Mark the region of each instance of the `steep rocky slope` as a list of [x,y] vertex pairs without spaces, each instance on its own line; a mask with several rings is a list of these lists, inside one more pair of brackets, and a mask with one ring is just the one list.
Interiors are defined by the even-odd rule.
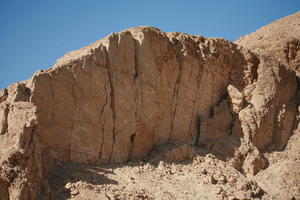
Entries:
[[[268,171],[273,166],[271,162],[275,152],[284,150],[298,123],[297,76],[290,68],[295,69],[296,55],[291,62],[281,62],[270,52],[263,53],[255,47],[247,46],[247,36],[236,44],[220,38],[207,38],[180,33],[165,33],[153,27],[136,27],[119,33],[115,33],[84,48],[70,52],[63,57],[50,69],[37,72],[30,80],[14,84],[0,92],[0,163],[0,195],[2,199],[30,199],[89,198],[78,195],[87,184],[83,183],[79,186],[71,182],[79,180],[97,185],[118,184],[117,188],[106,188],[110,193],[114,191],[127,199],[133,190],[126,190],[127,181],[122,178],[104,173],[106,178],[119,181],[92,181],[98,177],[95,173],[89,173],[86,178],[80,171],[102,170],[98,166],[120,163],[140,163],[133,160],[144,160],[151,163],[150,170],[140,172],[150,179],[157,178],[153,173],[169,173],[169,164],[161,170],[157,167],[163,161],[174,162],[190,160],[195,156],[195,161],[182,168],[187,172],[197,170],[204,162],[208,173],[203,171],[207,176],[210,184],[214,185],[218,183],[225,185],[218,194],[211,193],[216,187],[205,186],[205,182],[199,183],[200,190],[186,191],[186,196],[181,198],[176,191],[166,190],[170,195],[159,194],[152,189],[142,188],[134,197],[138,199],[157,198],[161,195],[166,198],[177,197],[183,199],[197,198],[194,193],[208,191],[206,198],[234,198],[238,199],[287,197],[284,192],[296,199],[299,183],[296,176],[279,195],[268,194],[268,185],[262,189],[257,183],[256,177],[263,177],[273,173]],[[240,186],[226,179],[232,176],[242,182],[242,194],[234,194],[235,189]],[[137,188],[137,184],[153,186],[159,184],[160,179],[155,183],[142,179],[131,186]],[[143,163],[130,171],[123,165],[125,171],[129,174],[144,167]],[[100,192],[100,196],[91,198],[119,199]],[[274,179],[261,179],[261,185],[267,185]],[[197,171],[188,174],[196,176],[191,181],[197,183]],[[291,163],[297,162],[299,154],[295,153]],[[295,141],[289,148],[295,149],[300,145]],[[95,187],[92,196],[104,188]],[[59,186],[66,187],[71,193],[61,190]],[[298,14],[294,15],[295,23],[299,23]],[[175,181],[176,176],[167,176]],[[177,163],[174,168],[183,167]],[[258,173],[253,179],[246,179]],[[71,163],[82,164],[77,167]],[[175,170],[174,175],[182,172]],[[123,171],[113,170],[117,174]],[[147,193],[144,198],[140,193]],[[293,173],[298,174],[297,169]]]

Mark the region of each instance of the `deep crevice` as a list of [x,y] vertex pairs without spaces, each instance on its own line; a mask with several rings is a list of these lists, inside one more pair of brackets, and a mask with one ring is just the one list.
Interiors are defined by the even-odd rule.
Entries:
[[176,59],[178,66],[179,71],[178,74],[173,91],[172,98],[170,114],[171,116],[170,127],[170,131],[168,139],[168,143],[171,139],[171,138],[173,130],[175,117],[177,109],[178,102],[178,98],[180,86],[182,73],[183,66],[182,59],[183,55],[182,53],[182,49],[180,49],[179,52],[180,53],[176,55]]
[[104,141],[104,134],[105,128],[104,128],[106,120],[105,116],[104,118],[103,118],[103,114],[108,102],[108,97],[107,86],[107,82],[106,80],[104,85],[105,95],[105,102],[102,107],[100,113],[100,121],[102,121],[102,119],[103,119],[102,126],[101,130],[102,130],[101,142],[100,147],[99,159],[103,158],[102,157],[102,153]]
[[115,102],[115,93],[114,88],[113,75],[109,58],[108,51],[105,47],[105,51],[107,63],[106,68],[107,66],[107,74],[111,90],[110,91],[110,96],[111,102],[110,106],[112,111],[113,123],[113,130],[112,132],[113,136],[113,140],[111,148],[111,152],[109,158],[109,162],[111,161],[113,153],[114,145],[116,141],[115,126],[116,117]]
[[200,87],[203,75],[203,72],[204,68],[200,66],[203,66],[202,60],[199,55],[199,54],[196,55],[199,66],[198,67],[198,74],[196,78],[197,86],[197,90],[195,98],[193,104],[193,108],[191,117],[189,127],[189,132],[192,142],[194,139],[194,145],[197,145],[199,141],[200,127],[200,116],[197,116],[196,119],[196,134],[194,138],[193,140],[193,138],[191,130],[194,116],[195,112],[195,109],[198,99]]
[[142,81],[141,79],[142,73],[140,69],[140,67],[138,63],[138,59],[137,52],[138,44],[139,44],[137,40],[133,39],[134,47],[134,65],[135,73],[133,78],[133,82],[135,91],[134,101],[135,105],[135,120],[137,123],[139,115],[138,117],[139,112],[138,109],[139,107],[138,98],[139,94],[142,101]]

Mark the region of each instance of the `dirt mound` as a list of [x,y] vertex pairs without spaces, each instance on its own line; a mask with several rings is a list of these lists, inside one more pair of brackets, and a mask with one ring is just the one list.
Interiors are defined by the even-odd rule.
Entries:
[[[272,190],[268,185],[273,179],[266,178],[276,171],[276,166],[284,166],[285,162],[297,164],[299,158],[296,150],[299,146],[297,134],[280,156],[292,155],[293,159],[280,159],[276,162],[276,152],[284,150],[298,123],[298,90],[296,73],[286,68],[295,68],[293,63],[297,62],[297,56],[293,56],[293,62],[280,62],[278,58],[273,58],[267,50],[263,53],[255,48],[246,46],[247,37],[239,41],[244,47],[226,40],[217,38],[207,38],[181,33],[165,33],[153,27],[136,27],[119,33],[115,33],[84,48],[68,53],[51,68],[45,71],[38,71],[30,80],[14,84],[0,92],[0,194],[3,200],[12,199],[129,199],[255,199],[298,198],[299,182],[297,176],[299,170],[286,168],[278,178],[280,185],[289,180],[283,190]],[[283,178],[290,172],[293,179]],[[293,19],[298,19],[298,12]],[[157,188],[164,187],[163,191]]]

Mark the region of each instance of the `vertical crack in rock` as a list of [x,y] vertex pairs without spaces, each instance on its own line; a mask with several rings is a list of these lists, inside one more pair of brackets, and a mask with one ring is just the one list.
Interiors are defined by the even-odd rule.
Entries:
[[[75,87],[80,91],[82,96],[84,96],[84,92],[82,88],[76,79],[76,74],[74,70],[76,66],[76,64],[75,64],[71,67],[72,79],[72,86],[71,91],[72,99],[74,100],[75,104],[75,115],[74,113],[73,118],[71,124],[70,137],[70,141],[68,147],[69,148],[68,157],[69,161],[71,161],[71,156],[72,152],[81,153],[83,154],[83,152],[75,151],[72,148],[72,141],[74,130],[74,118],[77,114],[78,110],[80,106],[78,103],[78,100],[76,96]],[[83,66],[83,68],[86,64],[86,61],[84,61]]]
[[[73,69],[75,68],[72,68],[71,72],[73,76],[72,77],[73,80],[72,85],[72,90],[71,92],[72,98],[75,102],[75,111],[76,109],[75,113],[77,110],[77,104],[75,92],[75,84],[77,83],[76,80],[76,74],[75,74]],[[74,130],[74,116],[76,115],[73,115],[73,120],[72,118],[71,126],[70,139],[68,147],[68,160],[71,161],[72,141],[73,134]]]
[[[140,45],[138,40],[134,38],[133,37],[134,49],[134,69],[135,71],[133,79],[134,96],[135,112],[135,118],[136,130],[138,127],[137,128],[140,118],[140,105],[143,104],[143,91],[142,70],[140,65],[139,64],[138,52],[139,46]],[[132,153],[134,146],[136,135],[138,133],[134,132],[130,137],[131,144],[129,149],[128,158],[128,159],[131,158]]]
[[[71,127],[70,139],[68,147],[69,148],[68,157],[70,163],[71,160],[71,152],[72,140],[74,128],[74,116],[76,115],[74,115],[72,120]],[[76,82],[76,76],[73,70],[71,70],[73,80],[72,85],[72,92],[71,90],[72,99],[76,100],[74,99],[76,98],[75,96],[75,90],[74,86]],[[75,101],[75,110],[77,110],[77,101]]]
[[[190,121],[189,128],[189,134],[191,138],[191,141],[193,141],[192,125],[193,125],[194,118],[196,105],[197,103],[199,92],[199,87],[200,87],[198,84],[197,89],[197,90],[195,98],[193,102],[193,108]],[[198,139],[197,138],[200,133],[199,134],[198,128],[197,126],[196,131],[194,142],[194,144],[196,144]],[[196,124],[198,127],[197,123],[199,117],[200,119],[200,116],[197,116],[196,119]]]
[[103,148],[104,140],[105,124],[106,120],[105,114],[104,116],[103,114],[108,102],[108,97],[107,84],[108,84],[106,79],[104,86],[105,94],[105,102],[102,107],[100,113],[100,120],[102,124],[101,125],[101,133],[102,131],[101,139],[100,150],[99,159],[103,158],[102,157],[102,152]]
[[109,162],[111,161],[113,153],[114,146],[116,141],[116,132],[115,134],[116,118],[115,101],[115,93],[113,79],[113,74],[111,70],[111,67],[108,52],[106,48],[105,53],[106,51],[106,57],[107,63],[106,68],[107,66],[107,74],[111,90],[110,93],[111,104],[110,105],[112,111],[113,123],[113,130],[112,132],[113,136],[113,140],[111,148],[111,152],[109,158]]
[[178,74],[173,91],[172,95],[171,108],[170,113],[171,117],[170,124],[170,131],[168,139],[168,143],[171,139],[171,138],[173,130],[175,117],[178,103],[178,97],[180,86],[182,74],[183,67],[182,58],[183,56],[181,48],[179,51],[179,54],[176,55],[176,60],[178,64],[178,68],[179,70]]
[[[189,128],[189,134],[191,138],[191,141],[194,141],[194,145],[197,145],[199,141],[200,131],[200,116],[196,115],[196,131],[194,139],[193,140],[192,126],[195,113],[195,109],[197,104],[197,100],[199,102],[198,96],[199,96],[200,87],[203,75],[203,73],[202,73],[204,69],[203,64],[203,62],[199,55],[200,54],[197,54],[198,68],[198,73],[196,78],[197,86],[197,90],[194,101],[193,102],[193,107],[190,121]],[[200,52],[200,49],[199,50]]]
[[189,133],[191,140],[192,142],[193,140],[193,135],[192,130],[193,120],[194,122],[193,118],[194,120],[195,109],[198,97],[199,89],[198,87],[197,89],[197,93],[196,91],[195,99],[193,101],[192,112],[189,125]]
[[140,98],[142,95],[141,96],[142,88],[142,82],[140,78],[142,72],[140,71],[138,61],[138,51],[137,53],[138,45],[138,41],[134,39],[133,38],[134,46],[134,66],[135,72],[133,81],[135,92],[134,100],[135,104],[135,117],[136,123],[138,122],[139,118],[139,101],[138,96],[140,92]]
[[[34,139],[37,126],[36,127],[36,122],[37,121],[33,120],[30,122],[30,126],[29,127],[25,127],[31,129],[29,138],[28,147],[29,151],[32,151],[29,153],[33,156],[32,157],[34,161],[35,159],[34,151],[35,147]],[[26,141],[22,141],[25,143],[26,143]]]

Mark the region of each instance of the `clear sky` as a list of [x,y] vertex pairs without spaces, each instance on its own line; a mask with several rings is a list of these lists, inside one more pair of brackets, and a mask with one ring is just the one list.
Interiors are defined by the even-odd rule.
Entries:
[[130,27],[142,25],[148,25],[157,27],[166,32],[174,31],[200,35],[208,37],[222,37],[234,41],[241,36],[253,32],[259,28],[275,20],[300,10],[300,0],[180,0],[93,0],[0,0],[0,89],[5,87],[14,82],[30,78],[35,71],[51,67],[55,62],[59,58],[69,51],[83,47],[113,32],[117,32]]

